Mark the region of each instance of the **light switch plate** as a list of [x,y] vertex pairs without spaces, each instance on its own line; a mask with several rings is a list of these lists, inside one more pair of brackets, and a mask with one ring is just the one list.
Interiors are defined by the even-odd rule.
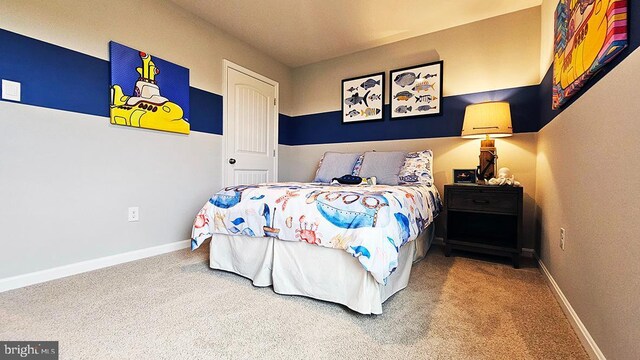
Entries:
[[20,102],[21,100],[21,83],[2,79],[2,99]]

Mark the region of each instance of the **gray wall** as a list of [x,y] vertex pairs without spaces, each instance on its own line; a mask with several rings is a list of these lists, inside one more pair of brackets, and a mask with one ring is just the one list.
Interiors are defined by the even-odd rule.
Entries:
[[[111,126],[108,118],[0,102],[0,245],[0,279],[188,239],[194,216],[211,194],[221,187],[221,171],[222,136],[192,132],[189,136]],[[0,28],[19,33],[103,59],[108,59],[108,41],[113,40],[146,51],[190,69],[191,86],[219,94],[222,88],[222,59],[228,59],[280,82],[280,112],[290,113],[291,69],[167,1],[151,0],[72,1],[68,0],[33,1],[3,0],[0,4]],[[131,206],[140,206],[140,222],[127,223],[127,208]],[[23,87],[23,95],[31,90]]]
[[[0,198],[0,227],[1,231],[0,278],[8,277],[86,260],[188,239],[193,218],[209,196],[221,186],[219,173],[221,136],[194,132],[190,136],[112,126],[106,118],[4,102],[0,102]],[[127,222],[128,206],[140,206],[140,222]]]
[[[640,50],[635,51],[538,133],[537,177],[536,200],[541,241],[540,257],[603,353],[609,359],[640,359],[640,241],[640,208],[637,203],[639,198],[640,159],[638,155],[640,134],[640,103],[637,98],[640,75]],[[543,4],[542,25],[547,37],[553,35],[553,14],[557,0],[547,1]],[[547,54],[552,52],[552,41],[542,39],[544,59],[550,58]],[[566,228],[566,250],[559,248],[560,227]]]

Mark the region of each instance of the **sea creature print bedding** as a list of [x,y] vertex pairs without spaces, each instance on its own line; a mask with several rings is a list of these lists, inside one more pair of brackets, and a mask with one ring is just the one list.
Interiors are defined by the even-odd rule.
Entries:
[[271,237],[286,241],[302,241],[319,246],[341,249],[356,257],[365,269],[371,273],[377,282],[385,284],[387,278],[398,266],[398,253],[401,246],[415,239],[435,218],[442,208],[441,199],[435,187],[422,184],[399,186],[330,185],[310,183],[275,183],[273,184],[245,185],[226,188],[212,196],[196,216],[192,232],[192,250],[196,249],[208,238],[214,234],[241,235],[253,237]]

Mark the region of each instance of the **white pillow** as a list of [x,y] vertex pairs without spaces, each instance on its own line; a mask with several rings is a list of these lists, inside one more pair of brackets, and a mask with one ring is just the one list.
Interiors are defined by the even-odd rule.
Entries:
[[314,182],[325,183],[330,183],[333,178],[338,178],[343,176],[352,174],[355,164],[361,154],[359,153],[348,153],[326,152],[321,159],[315,177]]

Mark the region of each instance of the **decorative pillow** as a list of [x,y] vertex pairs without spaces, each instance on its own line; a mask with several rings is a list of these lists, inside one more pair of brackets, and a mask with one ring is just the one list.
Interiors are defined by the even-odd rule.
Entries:
[[432,170],[433,155],[431,150],[425,150],[423,151],[408,153],[404,161],[404,164],[399,174],[399,184],[412,184],[419,183],[431,186],[433,182],[433,168]]
[[366,152],[358,176],[365,178],[375,176],[378,184],[389,185],[398,185],[399,177],[399,173],[407,154],[403,152]]
[[359,176],[359,173],[362,166],[362,163],[364,159],[364,154],[361,154],[358,158],[356,162],[352,171],[352,175],[355,176]]
[[348,174],[352,174],[354,166],[358,158],[362,154],[358,153],[348,153],[326,152],[325,153],[320,161],[318,169],[315,177],[314,182],[325,183],[330,183],[333,178],[338,178]]

